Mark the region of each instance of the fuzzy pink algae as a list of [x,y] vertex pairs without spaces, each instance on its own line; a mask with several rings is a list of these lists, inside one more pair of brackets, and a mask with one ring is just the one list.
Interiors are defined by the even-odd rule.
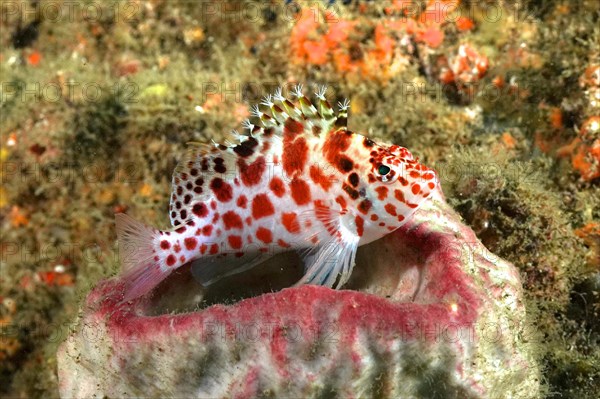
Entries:
[[[156,298],[141,298],[129,303],[121,303],[122,292],[119,280],[106,280],[89,294],[76,329],[59,349],[58,362],[61,397],[94,397],[153,396],[216,398],[294,397],[397,398],[534,398],[539,395],[539,371],[532,353],[534,348],[528,328],[518,272],[514,266],[490,253],[445,201],[439,188],[403,227],[360,250],[354,275],[344,290],[308,285],[263,294],[228,305],[219,304],[188,313],[156,315]],[[169,290],[184,295],[175,285]]]

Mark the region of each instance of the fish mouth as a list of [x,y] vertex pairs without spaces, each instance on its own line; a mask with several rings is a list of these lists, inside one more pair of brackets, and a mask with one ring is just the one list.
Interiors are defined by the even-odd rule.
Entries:
[[[347,397],[490,397],[492,390],[509,388],[534,398],[537,387],[537,368],[528,350],[519,343],[517,327],[508,331],[508,337],[492,345],[480,345],[479,331],[491,320],[513,326],[523,322],[525,316],[518,273],[513,266],[488,253],[471,231],[445,202],[440,193],[415,213],[410,221],[394,232],[359,249],[353,275],[341,291],[313,285],[290,287],[301,277],[303,269],[299,258],[291,253],[278,255],[249,271],[225,278],[203,289],[185,268],[175,273],[149,295],[126,303],[122,301],[122,283],[115,279],[102,282],[89,294],[76,328],[58,351],[59,387],[63,397],[102,396],[160,396],[167,392],[174,396],[254,398],[261,396],[286,397],[327,397],[335,394]],[[502,364],[502,378],[493,378]],[[90,329],[95,333],[93,342],[89,339]]]

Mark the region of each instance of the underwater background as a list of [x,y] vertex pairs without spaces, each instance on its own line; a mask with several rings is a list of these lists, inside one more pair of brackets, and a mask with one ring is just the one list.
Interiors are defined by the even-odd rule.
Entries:
[[324,83],[332,100],[350,99],[349,128],[380,141],[401,144],[438,172],[447,199],[490,251],[515,264],[521,274],[529,320],[538,333],[535,353],[542,370],[542,398],[596,398],[600,388],[600,7],[598,0],[514,1],[263,1],[4,1],[0,5],[0,178],[0,396],[5,397],[57,397],[56,349],[67,338],[84,297],[97,282],[120,271],[113,214],[126,212],[150,225],[167,226],[171,174],[189,141],[220,141],[250,115],[249,106],[281,86],[287,93],[299,82],[311,92]]

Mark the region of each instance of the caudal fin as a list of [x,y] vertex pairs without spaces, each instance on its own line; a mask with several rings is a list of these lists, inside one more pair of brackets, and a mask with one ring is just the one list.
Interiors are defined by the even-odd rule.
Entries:
[[117,234],[119,242],[119,251],[121,259],[122,275],[125,290],[123,301],[128,301],[144,295],[148,293],[170,274],[170,270],[163,271],[160,266],[161,259],[159,254],[157,254],[154,245],[155,239],[159,233],[158,230],[147,226],[123,213],[115,214]]

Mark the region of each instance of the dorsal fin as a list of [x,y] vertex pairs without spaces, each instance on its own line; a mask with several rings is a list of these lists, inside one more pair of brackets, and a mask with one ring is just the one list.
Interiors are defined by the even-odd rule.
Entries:
[[345,129],[347,122],[347,112],[349,105],[347,100],[339,104],[340,111],[337,115],[325,96],[327,86],[320,86],[315,93],[315,102],[304,94],[302,85],[297,85],[291,92],[291,97],[287,98],[282,95],[282,89],[278,88],[273,95],[268,95],[264,97],[260,105],[253,105],[251,113],[255,122],[245,121],[243,126],[254,136],[259,136],[267,129],[280,127],[276,131],[280,133],[285,122],[289,117],[304,125],[306,131],[316,135],[329,132],[335,127]]

